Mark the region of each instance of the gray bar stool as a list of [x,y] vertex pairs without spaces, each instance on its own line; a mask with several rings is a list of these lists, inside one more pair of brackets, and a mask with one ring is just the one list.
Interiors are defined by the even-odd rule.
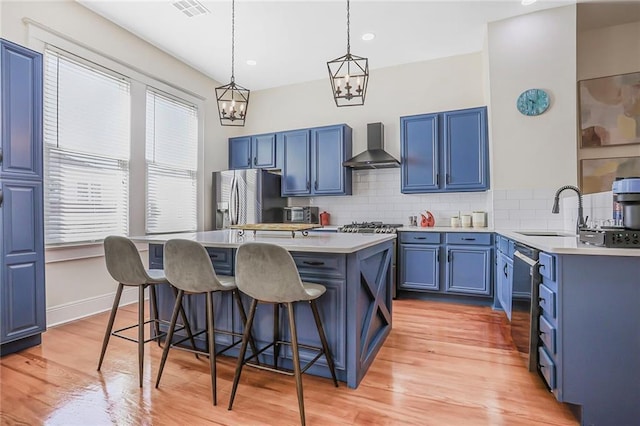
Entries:
[[[107,236],[104,241],[104,247],[106,267],[112,278],[119,283],[105,334],[97,370],[100,371],[111,335],[138,343],[139,384],[142,388],[143,378],[144,348],[145,343],[156,340],[160,346],[160,340],[167,334],[160,331],[160,322],[157,318],[158,313],[155,285],[162,284],[169,284],[165,277],[163,270],[152,269],[146,270],[143,264],[138,251],[133,242],[126,237],[118,236]],[[123,290],[125,286],[138,287],[138,320],[136,324],[113,331],[113,326]],[[145,321],[144,296],[144,290],[149,286],[150,309],[151,307],[150,319]],[[191,333],[185,312],[180,310],[181,318],[186,329],[192,345],[195,349],[195,342]],[[144,332],[144,324],[153,323],[156,333],[150,338],[145,341]],[[138,327],[138,338],[134,339],[119,333],[134,327]]]
[[[307,282],[302,282],[296,265],[290,253],[285,249],[277,245],[265,243],[244,243],[237,249],[235,270],[236,284],[239,290],[253,298],[237,363],[228,410],[232,408],[243,365],[270,347],[274,347],[274,368],[262,365],[250,365],[271,371],[295,376],[301,424],[305,424],[304,404],[302,382],[302,373],[324,354],[334,383],[338,387],[333,361],[316,304],[316,299],[325,293],[326,289],[323,285]],[[257,352],[245,360],[247,344],[258,303],[274,304],[274,341]],[[308,302],[312,311],[322,346],[321,348],[298,344],[293,304],[297,302]],[[278,346],[283,344],[290,345],[292,349],[294,373],[277,368]],[[280,341],[278,320],[280,304],[286,305],[288,313],[291,342]],[[302,368],[300,367],[299,347],[318,351],[317,355]]]
[[[217,406],[216,365],[216,356],[241,343],[241,339],[234,341],[229,345],[217,352],[215,348],[215,333],[221,333],[242,338],[243,334],[234,332],[232,327],[231,331],[215,329],[214,319],[215,315],[213,299],[213,293],[231,291],[237,303],[243,326],[246,322],[246,315],[233,276],[218,276],[215,272],[210,258],[205,248],[199,242],[181,239],[172,239],[165,243],[164,250],[164,269],[168,280],[177,290],[177,296],[167,336],[167,342],[172,342],[177,317],[182,308],[182,301],[184,294],[206,294],[206,329],[194,334],[196,336],[206,332],[208,352],[194,350],[194,352],[207,355],[210,361],[210,366],[213,404]],[[186,339],[170,344],[165,344],[156,382],[156,388],[158,388],[164,367],[170,348]],[[256,353],[256,346],[251,337],[252,350]]]

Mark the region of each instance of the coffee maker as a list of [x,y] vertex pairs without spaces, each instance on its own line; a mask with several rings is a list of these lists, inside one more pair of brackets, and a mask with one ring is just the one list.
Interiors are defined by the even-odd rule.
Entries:
[[606,247],[623,248],[633,248],[640,249],[640,177],[630,177],[616,180],[613,184],[612,189],[614,201],[618,203],[622,209],[622,226],[606,227],[597,230],[587,229],[581,229],[579,235],[580,242]]

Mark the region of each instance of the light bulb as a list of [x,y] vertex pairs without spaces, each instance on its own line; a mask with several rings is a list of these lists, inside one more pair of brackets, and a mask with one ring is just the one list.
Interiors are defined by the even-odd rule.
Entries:
[[341,79],[339,78],[336,79],[336,84],[337,88],[340,88],[341,84]]
[[345,84],[348,84],[350,76],[348,75],[350,74],[346,74],[344,78],[345,78]]
[[223,111],[225,111],[227,106],[225,101],[224,103],[223,101],[222,107]]
[[240,104],[240,111],[244,111],[244,104]]
[[357,79],[357,85],[359,88],[361,84],[361,80],[359,76]]

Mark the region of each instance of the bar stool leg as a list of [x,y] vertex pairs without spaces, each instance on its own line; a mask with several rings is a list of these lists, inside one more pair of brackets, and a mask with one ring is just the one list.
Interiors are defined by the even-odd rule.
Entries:
[[97,371],[100,371],[101,365],[102,365],[108,344],[111,335],[116,314],[119,304],[123,290],[124,286],[123,284],[119,283],[113,304],[108,323],[105,333],[98,366]]
[[138,315],[138,349],[139,371],[139,386],[142,387],[143,385],[143,375],[144,353],[144,295],[145,285],[140,285],[139,288]]
[[326,337],[324,331],[322,323],[320,318],[315,299],[310,301],[311,308],[317,328],[326,360],[333,380],[336,387],[338,387],[338,383],[336,375],[333,361],[332,357]]
[[274,309],[273,316],[274,314],[273,329],[273,340],[274,344],[273,351],[273,365],[277,370],[278,366],[279,351],[280,345],[277,343],[280,339],[280,334],[279,330],[280,328],[279,313],[280,303],[274,303]]
[[[180,302],[179,306],[181,319],[185,328],[190,342],[193,350],[197,350],[197,349],[190,325],[187,318],[186,314],[182,305],[182,300],[183,296],[180,297]],[[171,287],[173,290],[174,295],[177,300],[178,294],[178,289],[172,285]],[[195,354],[196,359],[200,359],[198,353]]]
[[[238,306],[239,312],[243,326],[246,327],[247,319],[243,304],[239,293],[237,290],[233,290],[233,295],[235,298]],[[249,343],[253,352],[253,354],[257,354],[257,347],[254,339],[251,333]],[[255,360],[257,365],[260,365],[260,362],[257,356]]]
[[249,338],[251,333],[252,326],[256,311],[258,302],[256,299],[253,299],[251,304],[248,318],[245,326],[241,348],[236,365],[236,369],[229,403],[228,410],[231,410],[233,404],[239,381],[243,365]]
[[177,293],[173,311],[165,343],[156,381],[155,387],[158,388],[168,354],[171,344],[173,337],[178,314],[182,309],[182,302],[184,291],[180,289]]
[[157,297],[156,292],[155,285],[150,285],[149,288],[150,310],[150,316],[152,323],[154,327],[155,335],[152,330],[152,334],[156,339],[156,341],[159,347],[161,347],[160,339],[156,337],[160,336],[160,328],[158,320],[158,312]]
[[303,391],[301,370],[299,356],[299,351],[297,339],[297,335],[294,312],[293,303],[288,302],[287,307],[289,318],[289,322],[291,337],[291,341],[293,356],[293,361],[294,373],[296,384],[301,424],[303,426],[305,425],[305,417],[304,406]]
[[214,313],[213,292],[206,292],[206,309],[207,327],[208,345],[210,366],[211,384],[212,388],[213,406],[217,405],[216,368],[215,338],[214,317]]

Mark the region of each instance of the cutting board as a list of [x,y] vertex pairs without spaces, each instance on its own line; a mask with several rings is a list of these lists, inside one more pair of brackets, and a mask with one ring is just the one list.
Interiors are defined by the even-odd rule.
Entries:
[[302,235],[307,236],[308,230],[321,227],[321,224],[305,224],[283,223],[262,223],[258,224],[231,225],[231,229],[238,229],[242,233],[245,231],[254,231],[254,235],[256,231],[290,231],[293,237],[295,237],[295,232],[298,231],[302,233]]

